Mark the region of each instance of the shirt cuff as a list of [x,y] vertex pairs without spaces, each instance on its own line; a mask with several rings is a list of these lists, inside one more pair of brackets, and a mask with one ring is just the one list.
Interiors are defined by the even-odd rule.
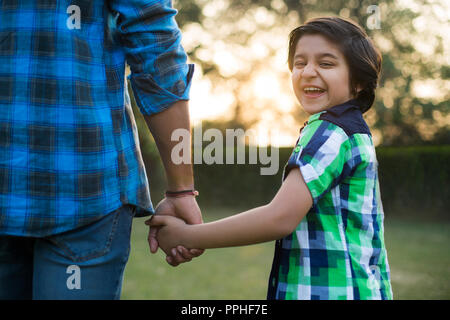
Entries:
[[138,107],[143,115],[150,115],[161,112],[168,108],[176,102],[182,100],[189,100],[190,89],[194,72],[194,64],[186,64],[186,76],[182,78],[179,78],[172,83],[170,90],[159,85],[150,74],[132,74],[127,78],[130,80],[135,99]]

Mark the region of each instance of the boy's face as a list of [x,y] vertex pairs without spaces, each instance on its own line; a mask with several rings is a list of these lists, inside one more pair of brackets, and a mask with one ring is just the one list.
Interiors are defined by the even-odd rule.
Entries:
[[292,79],[292,83],[295,94],[298,100],[306,112],[313,114],[317,113],[354,98],[350,88],[350,79],[349,68],[344,56],[336,45],[323,36],[318,34],[304,35],[298,40],[293,60]]

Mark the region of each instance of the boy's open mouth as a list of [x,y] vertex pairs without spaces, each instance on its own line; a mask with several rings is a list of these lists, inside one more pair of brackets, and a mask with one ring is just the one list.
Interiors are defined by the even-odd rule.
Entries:
[[313,98],[315,98],[321,96],[325,91],[326,90],[316,87],[306,87],[304,88],[303,89],[303,93],[304,91],[306,97]]

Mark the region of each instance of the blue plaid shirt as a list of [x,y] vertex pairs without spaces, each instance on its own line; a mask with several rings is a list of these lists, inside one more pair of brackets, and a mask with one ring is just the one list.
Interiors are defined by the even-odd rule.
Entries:
[[1,0],[0,5],[0,234],[27,236],[45,236],[70,230],[97,220],[125,204],[136,205],[136,216],[150,215],[153,211],[148,182],[138,142],[136,127],[126,88],[125,63],[129,64],[131,72],[129,79],[138,105],[142,114],[149,115],[162,111],[178,100],[187,100],[194,66],[186,64],[186,55],[180,43],[181,35],[174,18],[176,10],[171,7],[171,1],[127,0]]

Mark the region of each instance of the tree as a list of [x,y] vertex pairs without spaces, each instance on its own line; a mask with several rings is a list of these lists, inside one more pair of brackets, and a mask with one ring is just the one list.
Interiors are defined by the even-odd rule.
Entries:
[[[340,0],[329,1],[307,0],[177,0],[173,5],[179,10],[177,20],[184,33],[184,44],[190,58],[197,66],[197,70],[211,85],[215,93],[232,92],[231,112],[221,120],[244,127],[277,126],[296,132],[307,116],[301,111],[291,92],[287,64],[287,39],[290,31],[308,18],[326,15],[336,15],[354,20],[365,28],[383,54],[383,69],[376,100],[372,109],[365,115],[378,145],[419,144],[434,142],[450,144],[448,131],[450,122],[449,107],[450,68],[448,64],[448,11],[448,5],[444,2],[420,0],[406,2],[390,0],[377,1],[376,8],[372,6],[374,1]],[[376,13],[370,8],[379,10],[379,29],[370,27]]]

